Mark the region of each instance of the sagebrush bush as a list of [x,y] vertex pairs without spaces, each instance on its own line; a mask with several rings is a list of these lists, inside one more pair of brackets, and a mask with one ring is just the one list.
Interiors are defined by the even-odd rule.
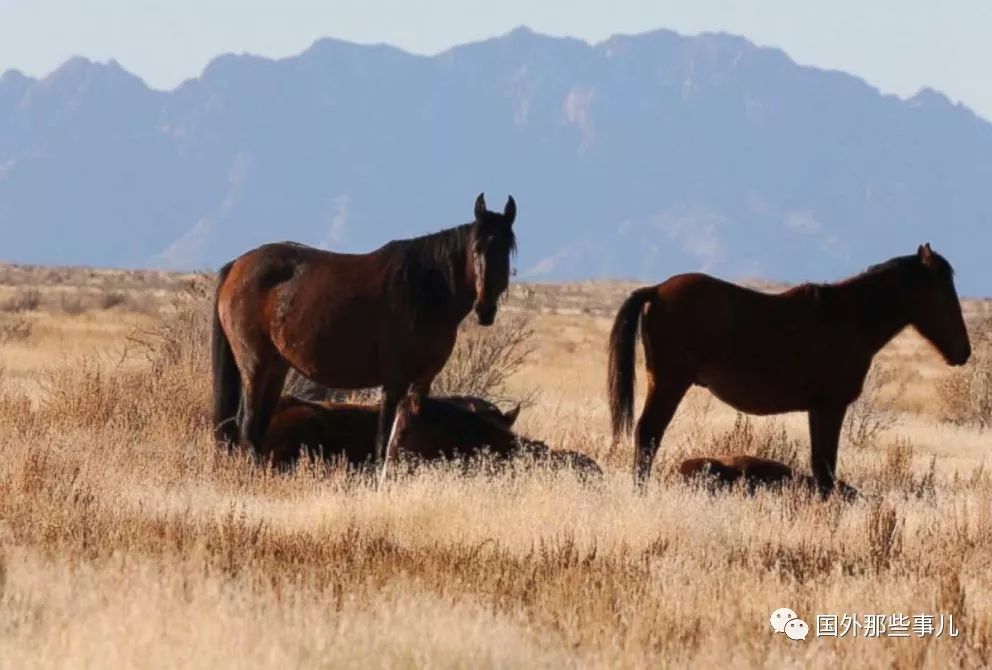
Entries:
[[776,460],[793,467],[799,467],[799,454],[804,445],[800,440],[790,437],[784,425],[777,421],[766,422],[757,430],[750,416],[738,412],[732,427],[724,431],[710,436],[706,450],[701,453],[708,457],[749,455]]
[[966,365],[952,372],[938,387],[939,397],[943,407],[945,419],[961,425],[972,425],[985,429],[992,428],[992,314],[986,316],[969,331],[972,345],[972,357]]
[[435,378],[432,388],[433,395],[471,395],[490,399],[495,402],[507,402],[521,399],[509,397],[507,382],[524,364],[533,352],[531,341],[534,331],[528,315],[516,313],[501,313],[493,325],[486,327],[476,325],[467,319],[460,327],[455,348],[441,373]]
[[70,423],[82,428],[135,430],[145,433],[165,431],[183,439],[192,438],[209,428],[210,374],[209,342],[211,317],[211,281],[204,276],[194,281],[177,295],[156,328],[135,333],[129,340],[129,347],[116,362],[96,357],[84,357],[47,375],[43,380],[44,396],[40,409],[46,420],[59,425]]
[[900,384],[895,392],[886,395],[882,392],[886,387],[897,382],[898,377],[894,369],[875,364],[870,370],[864,382],[862,393],[855,401],[848,406],[843,425],[842,435],[850,445],[856,448],[868,448],[876,446],[881,436],[899,422],[896,406],[904,386]]
[[22,316],[4,314],[0,316],[0,344],[11,342],[21,342],[30,339],[33,332],[33,322]]
[[29,312],[38,310],[41,304],[41,291],[36,288],[31,287],[20,289],[10,298],[0,304],[0,311],[10,313]]

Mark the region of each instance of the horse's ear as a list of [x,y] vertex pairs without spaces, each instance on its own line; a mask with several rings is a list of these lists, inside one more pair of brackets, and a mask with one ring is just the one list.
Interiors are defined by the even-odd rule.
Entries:
[[928,241],[926,244],[918,246],[918,257],[924,266],[930,266],[933,260],[933,253]]
[[512,226],[516,217],[516,204],[514,198],[510,195],[504,209],[504,218],[507,224]]
[[480,223],[485,217],[487,210],[484,197],[484,193],[480,193],[475,201],[474,212],[475,220]]
[[522,406],[518,403],[518,405],[512,409],[508,411],[503,414],[507,428],[512,427],[519,415]]

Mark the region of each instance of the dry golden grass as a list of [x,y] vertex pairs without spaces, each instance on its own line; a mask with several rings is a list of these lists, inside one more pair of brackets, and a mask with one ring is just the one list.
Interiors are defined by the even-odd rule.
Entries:
[[[712,496],[680,483],[672,473],[679,459],[690,453],[752,453],[775,456],[805,469],[808,457],[803,416],[746,420],[697,389],[690,394],[666,438],[649,492],[637,495],[630,482],[630,447],[611,447],[604,398],[605,340],[613,310],[629,285],[515,286],[504,316],[526,314],[536,333],[528,340],[533,352],[504,390],[509,395],[535,395],[519,422],[520,432],[597,457],[608,471],[603,485],[588,489],[567,476],[537,471],[492,479],[436,470],[375,491],[337,471],[315,466],[278,476],[214,452],[208,438],[205,297],[181,291],[183,282],[131,273],[100,285],[100,291],[164,291],[139,310],[126,302],[72,316],[47,300],[21,315],[34,323],[28,338],[0,343],[0,614],[0,667],[474,667],[988,667],[992,662],[992,475],[987,458],[992,437],[973,425],[946,422],[935,390],[951,373],[915,335],[907,332],[884,351],[878,362],[887,371],[872,389],[872,408],[885,415],[885,424],[869,441],[840,448],[840,475],[872,496],[857,504],[811,500],[798,491]],[[958,638],[825,638],[796,643],[770,633],[768,616],[779,607],[791,607],[813,624],[815,614],[953,614]],[[47,281],[43,270],[21,269],[13,293]],[[91,279],[58,274],[74,291]],[[988,305],[968,304],[972,320]]]

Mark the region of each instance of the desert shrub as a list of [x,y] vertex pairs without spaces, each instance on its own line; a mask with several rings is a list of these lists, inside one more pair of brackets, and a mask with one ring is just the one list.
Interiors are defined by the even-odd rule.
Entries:
[[903,537],[905,521],[899,515],[895,507],[891,503],[879,500],[872,503],[867,515],[867,533],[870,559],[875,570],[880,572],[890,569],[893,562],[900,557],[903,547]]
[[377,388],[356,389],[352,390],[330,389],[311,380],[291,369],[287,377],[283,391],[284,395],[290,395],[307,400],[316,401],[328,400],[336,402],[375,403],[380,401],[381,391]]
[[502,314],[491,327],[480,327],[466,319],[460,328],[456,345],[444,368],[434,381],[431,392],[436,395],[472,395],[491,399],[495,402],[519,400],[509,397],[507,384],[512,375],[519,370],[533,352],[531,341],[534,331],[528,316],[516,313]]
[[847,410],[842,430],[842,434],[849,444],[856,448],[869,448],[876,445],[880,437],[888,430],[897,424],[898,418],[895,406],[904,385],[899,385],[897,391],[886,396],[882,392],[885,387],[896,382],[897,376],[894,369],[875,365],[871,368],[865,380],[861,396],[850,404]]
[[945,419],[958,424],[973,426],[986,429],[992,427],[992,315],[988,315],[970,330],[972,349],[972,357],[966,365],[954,371],[939,384],[938,391]]
[[[41,410],[47,421],[60,425],[68,422],[75,426],[93,429],[109,428],[147,432],[156,430],[169,435],[190,438],[209,427],[210,372],[209,349],[210,321],[210,280],[203,276],[192,282],[178,294],[155,329],[135,333],[129,340],[129,347],[116,362],[93,357],[85,357],[49,375],[43,382],[45,392]],[[128,365],[136,355],[145,358],[141,366]]]
[[29,312],[39,310],[41,303],[41,292],[36,288],[23,288],[16,291],[15,295],[0,304],[0,311],[11,313]]
[[933,502],[936,495],[936,458],[931,456],[927,468],[918,475],[913,466],[915,448],[910,439],[903,437],[898,437],[887,445],[882,453],[882,457],[878,472],[871,477],[874,487],[879,489],[893,491],[905,496]]
[[4,316],[0,318],[0,344],[11,342],[16,342],[28,340],[31,336],[33,331],[33,322],[21,316]]
[[112,291],[101,294],[99,301],[100,308],[106,310],[125,304],[129,300],[126,294],[120,291]]
[[791,466],[797,466],[802,441],[789,436],[784,425],[776,421],[767,421],[757,430],[750,416],[738,412],[732,427],[711,437],[706,449],[702,454],[715,457],[720,456],[747,455],[776,460]]
[[211,337],[214,281],[209,275],[203,274],[188,282],[163,310],[163,315],[158,326],[152,330],[137,334],[130,339],[148,359],[154,370],[177,366],[182,367],[190,372],[210,376],[210,345]]
[[65,314],[71,316],[79,316],[87,311],[87,307],[82,297],[77,292],[62,292],[59,298],[59,308]]

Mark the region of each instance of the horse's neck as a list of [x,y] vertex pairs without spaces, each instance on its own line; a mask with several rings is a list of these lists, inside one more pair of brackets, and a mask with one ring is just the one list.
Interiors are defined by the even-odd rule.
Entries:
[[914,298],[909,284],[899,271],[893,270],[876,275],[856,278],[837,286],[846,297],[846,303],[873,353],[881,349],[899,333],[911,323],[911,312]]
[[451,316],[459,324],[470,312],[475,301],[475,279],[472,272],[464,259],[460,260],[453,260],[456,264],[455,271],[454,293],[450,310]]

